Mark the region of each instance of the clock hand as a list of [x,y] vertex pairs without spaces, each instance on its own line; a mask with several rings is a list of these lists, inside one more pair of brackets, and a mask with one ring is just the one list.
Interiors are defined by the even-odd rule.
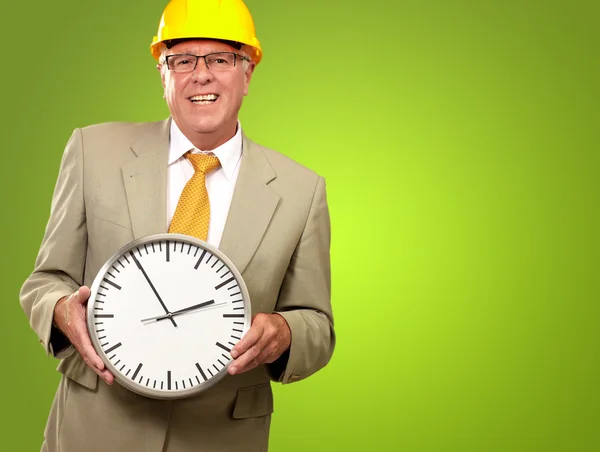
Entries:
[[192,306],[164,315],[143,319],[142,318],[141,322],[158,321],[178,315],[187,312],[198,309],[203,309],[201,308],[207,309],[216,307],[221,306],[227,304],[227,302],[215,303],[214,304],[214,300],[210,300],[212,301],[202,303]]
[[133,259],[137,266],[143,274],[146,280],[152,289],[166,313],[168,318],[170,318],[171,322],[173,323],[174,327],[178,327],[175,321],[172,317],[170,312],[165,305],[148,276],[144,269],[131,250],[129,253]]

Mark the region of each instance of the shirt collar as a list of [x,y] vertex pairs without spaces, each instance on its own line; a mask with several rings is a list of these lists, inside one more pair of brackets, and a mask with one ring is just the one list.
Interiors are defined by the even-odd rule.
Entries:
[[240,159],[242,152],[242,135],[240,122],[238,121],[236,133],[231,139],[211,151],[204,151],[197,149],[185,135],[181,131],[176,124],[174,120],[171,120],[170,131],[170,139],[168,164],[170,165],[180,158],[191,149],[194,152],[212,152],[219,160],[222,168],[227,179],[230,180]]

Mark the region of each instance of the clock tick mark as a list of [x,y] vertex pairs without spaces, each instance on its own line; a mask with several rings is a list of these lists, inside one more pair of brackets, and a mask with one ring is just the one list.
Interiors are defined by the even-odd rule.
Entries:
[[107,350],[104,352],[108,354],[109,353],[120,347],[123,344],[120,342],[111,347]]
[[231,282],[236,278],[232,277],[227,280],[223,282],[216,286],[215,285],[215,290],[218,290]]
[[195,376],[195,377],[198,382],[198,384],[202,384],[201,383],[199,379],[198,376]]
[[208,251],[204,250],[203,251],[194,268],[194,269],[198,269],[198,268],[202,261],[204,257],[207,252]]
[[223,265],[216,271],[217,275],[225,266],[224,262]]
[[231,352],[231,349],[218,342],[216,342],[216,345],[221,348],[228,352]]
[[225,365],[219,358],[218,361],[222,366],[226,366]]
[[223,357],[229,361],[230,360],[231,360],[227,355],[223,354],[222,355]]
[[167,389],[170,390],[171,390],[171,370],[167,371]]
[[233,322],[234,324],[238,325],[242,325],[245,323],[241,322]]
[[211,268],[214,268],[217,263],[219,263],[219,262],[218,258],[211,266]]
[[121,290],[121,286],[120,286],[113,282],[105,278],[104,277],[103,281],[112,286],[116,288],[117,290]]
[[232,335],[230,336],[235,339],[239,340],[242,338]]
[[134,381],[143,365],[144,364],[140,363],[139,364],[136,369],[132,377],[132,381],[133,379]]
[[219,370],[215,364],[213,364],[213,366],[218,373]]
[[206,382],[207,378],[204,372],[200,366],[199,363],[197,363],[195,364],[201,375]]
[[120,369],[121,372],[125,366],[125,363]]
[[245,316],[242,314],[223,314],[223,317],[226,318],[242,318]]
[[120,273],[120,269],[119,271],[113,264],[111,267],[112,268],[118,273]]
[[241,294],[241,292],[237,292],[229,295],[231,296],[229,297],[233,297]]
[[207,370],[211,376],[212,378],[214,375],[210,369],[211,368],[207,368]]
[[[114,314],[96,314],[95,313],[94,318],[114,318]],[[102,323],[97,323],[100,324]]]
[[170,254],[169,241],[166,241],[166,261],[169,262],[170,262]]
[[223,278],[229,274],[231,274],[231,271],[228,270],[227,272],[220,276],[220,278]]

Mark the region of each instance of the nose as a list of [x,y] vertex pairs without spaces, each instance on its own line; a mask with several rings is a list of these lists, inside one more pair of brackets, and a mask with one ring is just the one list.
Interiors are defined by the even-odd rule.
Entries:
[[209,82],[213,79],[213,75],[206,66],[206,62],[201,58],[200,58],[197,63],[196,67],[192,73],[192,81],[202,84],[205,84]]

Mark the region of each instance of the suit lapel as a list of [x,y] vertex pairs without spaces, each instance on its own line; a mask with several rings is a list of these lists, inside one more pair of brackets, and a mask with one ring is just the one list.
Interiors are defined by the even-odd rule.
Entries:
[[126,193],[134,239],[153,234],[166,232],[167,228],[166,221],[167,169],[168,159],[170,118],[153,124],[151,129],[130,147],[137,157],[122,167],[122,172]]
[[219,248],[233,261],[240,273],[244,271],[260,243],[280,200],[280,196],[268,186],[269,182],[276,178],[276,174],[264,154],[256,144],[243,135],[243,150],[240,169],[222,238]]

